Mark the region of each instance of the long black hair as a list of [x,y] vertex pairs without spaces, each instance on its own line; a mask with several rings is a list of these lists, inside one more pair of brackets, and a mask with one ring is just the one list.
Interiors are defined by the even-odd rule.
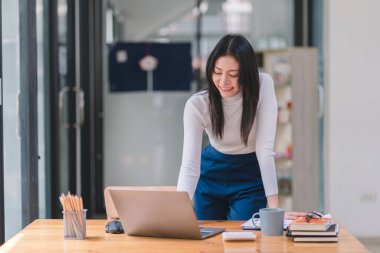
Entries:
[[210,101],[209,108],[213,133],[215,137],[223,138],[224,124],[224,116],[221,96],[219,91],[215,85],[212,79],[216,60],[222,56],[231,56],[235,58],[239,64],[239,72],[238,83],[242,91],[243,99],[243,106],[240,132],[241,138],[245,145],[247,145],[248,137],[253,125],[256,114],[257,107],[259,99],[259,92],[260,86],[258,70],[254,51],[251,45],[244,36],[237,34],[229,34],[221,38],[209,56],[206,67],[206,77],[208,81],[209,101]]

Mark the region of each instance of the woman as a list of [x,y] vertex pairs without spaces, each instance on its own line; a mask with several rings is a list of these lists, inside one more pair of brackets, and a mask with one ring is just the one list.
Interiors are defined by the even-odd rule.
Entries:
[[[247,220],[258,210],[267,206],[275,208],[279,206],[278,191],[273,151],[276,129],[277,105],[272,78],[267,74],[259,74],[253,49],[247,39],[240,35],[226,35],[217,44],[211,53],[206,65],[206,75],[209,85],[208,89],[195,94],[188,99],[184,112],[184,142],[182,163],[177,187],[177,191],[186,191],[194,201],[195,212],[199,220]],[[209,137],[210,143],[202,152],[202,137],[204,129]],[[287,213],[285,218],[294,218],[305,213]]]

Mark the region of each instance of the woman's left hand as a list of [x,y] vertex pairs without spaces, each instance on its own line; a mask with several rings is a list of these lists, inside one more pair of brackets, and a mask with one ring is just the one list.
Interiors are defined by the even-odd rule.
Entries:
[[305,212],[285,212],[284,219],[289,220],[293,220],[298,218],[299,217],[305,217],[307,213]]

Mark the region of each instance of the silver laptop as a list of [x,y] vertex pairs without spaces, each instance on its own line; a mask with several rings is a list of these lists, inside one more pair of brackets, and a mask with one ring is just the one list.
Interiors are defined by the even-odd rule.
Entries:
[[196,218],[193,207],[187,192],[165,191],[124,190],[110,190],[110,193],[124,230],[129,235],[189,239],[203,239],[215,235],[224,231],[224,228],[213,228],[199,227]]

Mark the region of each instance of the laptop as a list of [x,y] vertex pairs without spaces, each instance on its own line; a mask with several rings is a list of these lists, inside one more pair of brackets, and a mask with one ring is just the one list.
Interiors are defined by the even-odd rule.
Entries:
[[167,191],[125,190],[109,190],[120,220],[124,230],[128,235],[139,236],[162,237],[184,239],[194,239],[201,240],[223,232],[225,228],[219,228],[199,227],[196,218],[191,201],[187,192]]

